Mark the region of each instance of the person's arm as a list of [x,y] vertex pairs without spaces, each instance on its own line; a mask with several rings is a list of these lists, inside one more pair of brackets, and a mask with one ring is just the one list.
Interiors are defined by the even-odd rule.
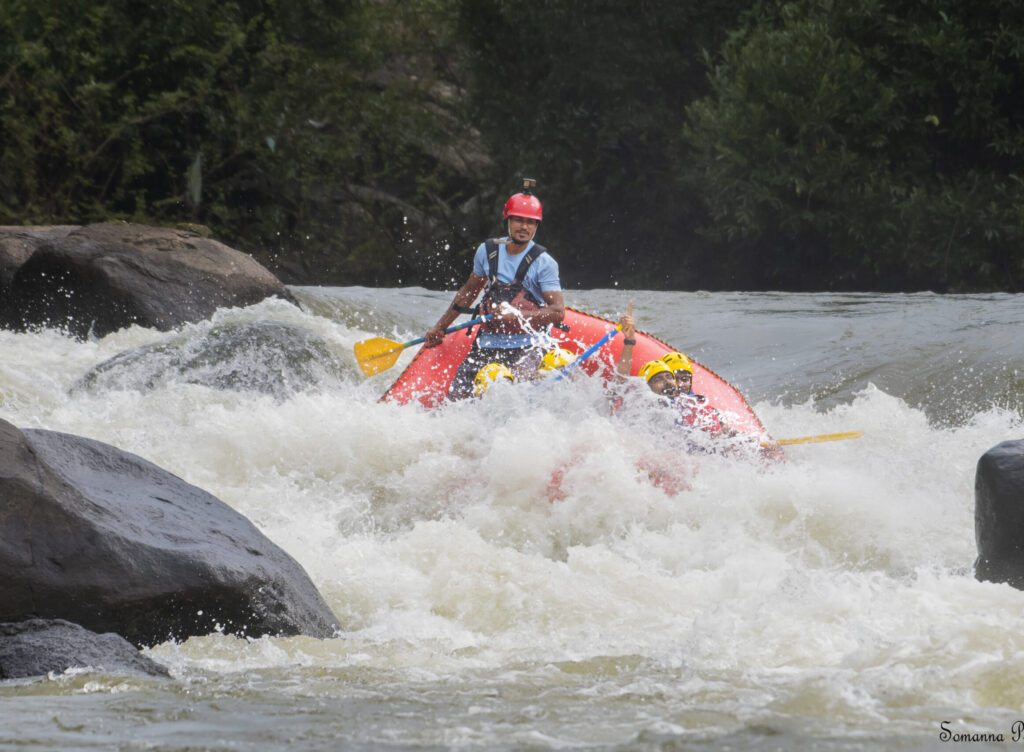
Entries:
[[487,279],[472,272],[464,284],[456,293],[452,303],[433,327],[426,332],[424,346],[429,347],[440,345],[444,338],[444,332],[461,313],[455,309],[456,305],[467,307],[473,304],[486,283]]
[[564,319],[565,311],[563,294],[561,290],[543,291],[542,294],[546,305],[538,310],[523,312],[524,317],[534,329],[553,324],[560,324]]
[[546,291],[542,293],[546,305],[536,310],[520,310],[504,306],[496,306],[490,310],[494,316],[493,323],[512,323],[524,320],[534,329],[553,324],[561,323],[564,319],[565,312],[563,294],[559,291]]
[[632,303],[628,303],[628,312],[620,318],[618,323],[620,327],[624,340],[624,344],[616,365],[617,381],[621,383],[627,380],[631,373],[633,346],[630,342],[635,340],[636,331],[635,326],[635,321],[632,316]]
[[559,277],[557,263],[546,254],[540,256],[530,271],[532,275],[535,271],[536,276],[530,277],[535,283],[534,291],[539,291],[544,301],[545,305],[537,310],[525,311],[506,311],[500,315],[498,310],[493,311],[498,321],[510,323],[523,319],[534,329],[554,324],[559,324],[564,320],[565,312],[564,300]]

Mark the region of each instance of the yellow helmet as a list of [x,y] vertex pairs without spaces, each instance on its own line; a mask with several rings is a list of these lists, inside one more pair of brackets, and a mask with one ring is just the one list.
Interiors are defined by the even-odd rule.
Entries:
[[673,370],[661,360],[654,360],[643,365],[637,375],[642,376],[648,383],[657,373],[668,373],[674,376]]
[[571,364],[575,359],[575,354],[570,351],[556,346],[554,349],[548,351],[542,358],[539,368],[539,373],[548,374]]
[[514,377],[512,372],[506,365],[496,362],[492,362],[482,367],[477,373],[474,379],[474,395],[478,397],[482,396],[492,384],[500,379],[506,379],[509,381],[514,381]]
[[660,361],[666,364],[673,373],[679,371],[686,371],[693,375],[693,368],[689,359],[682,352],[672,352],[661,357]]

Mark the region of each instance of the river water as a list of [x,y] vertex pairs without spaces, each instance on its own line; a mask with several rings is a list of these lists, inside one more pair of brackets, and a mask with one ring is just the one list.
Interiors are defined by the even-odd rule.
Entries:
[[[392,370],[364,380],[351,354],[354,341],[377,335],[401,341],[422,335],[451,297],[421,289],[293,288],[305,310],[272,300],[167,334],[136,327],[85,343],[52,332],[0,334],[0,417],[22,428],[39,427],[91,437],[139,454],[231,504],[305,567],[344,627],[337,639],[201,637],[145,650],[173,674],[171,681],[83,671],[0,684],[0,746],[4,749],[363,749],[900,750],[1013,747],[1015,722],[1024,719],[1024,592],[974,580],[973,482],[977,458],[995,443],[1024,435],[1024,296],[977,296],[569,291],[568,305],[613,318],[632,301],[639,326],[689,353],[742,390],[774,438],[863,430],[859,439],[790,446],[784,463],[768,467],[731,456],[683,457],[691,487],[671,497],[636,467],[658,444],[657,432],[609,415],[599,387],[585,378],[528,398],[513,388],[435,412],[376,401],[416,348]],[[270,320],[326,342],[326,354],[300,369],[256,347],[227,364],[153,367],[153,361],[123,361],[118,375],[82,382],[89,370],[131,349],[152,344],[181,349],[221,328]],[[548,501],[552,473],[561,466],[560,501]],[[225,368],[243,379],[223,389]]]

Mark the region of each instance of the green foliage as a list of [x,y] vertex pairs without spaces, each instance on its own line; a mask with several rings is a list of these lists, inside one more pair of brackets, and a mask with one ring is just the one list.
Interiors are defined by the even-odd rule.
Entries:
[[227,243],[250,251],[287,280],[455,287],[463,280],[474,245],[500,229],[500,207],[523,175],[537,178],[547,218],[538,237],[560,260],[565,285],[707,288],[1017,290],[1024,288],[1024,67],[1024,0],[821,0],[697,2],[690,0],[169,0],[7,0],[0,23],[0,223],[82,223],[109,219],[206,226]]
[[202,222],[230,242],[253,250],[273,266],[277,253],[318,269],[325,277],[388,281],[396,266],[396,251],[407,238],[406,218],[465,200],[467,178],[440,157],[458,131],[438,94],[439,80],[428,65],[410,65],[417,55],[432,54],[439,35],[414,35],[416,16],[444,5],[430,2],[389,3],[358,0],[174,0],[153,4],[127,0],[67,3],[54,0],[12,0],[0,24],[0,128],[6,134],[0,155],[0,223],[85,222],[114,218],[154,222]]
[[748,2],[701,3],[690,0],[638,0],[629,4],[610,0],[464,0],[459,3],[462,35],[471,50],[473,116],[494,159],[494,192],[489,197],[494,216],[520,176],[537,177],[547,218],[539,236],[562,263],[563,283],[608,286],[612,280],[658,287],[668,282],[692,284],[678,258],[678,249],[691,234],[693,196],[682,191],[678,178],[685,157],[680,153],[678,133],[688,101],[707,91],[700,51],[716,44]]
[[951,0],[905,2],[798,0],[770,10],[730,38],[711,74],[713,94],[691,105],[685,134],[696,151],[688,185],[701,190],[712,221],[707,235],[730,248],[732,261],[748,259],[746,285],[766,287],[960,290],[982,288],[1020,289],[1024,281],[1021,250],[1024,239],[1024,196],[1017,157],[1024,148],[1024,71],[1019,64],[1024,42],[1024,4],[987,2],[968,6]]

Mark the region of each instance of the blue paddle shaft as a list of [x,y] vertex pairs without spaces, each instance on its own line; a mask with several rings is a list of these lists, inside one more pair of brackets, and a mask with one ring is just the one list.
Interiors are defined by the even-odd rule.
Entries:
[[619,331],[618,327],[610,331],[596,343],[582,353],[571,363],[563,368],[559,374],[555,377],[556,381],[561,380],[582,362],[588,358],[616,335]]
[[[491,314],[486,315],[486,316],[469,321],[462,324],[450,327],[445,330],[445,335],[482,323],[492,318]],[[403,348],[422,343],[425,341],[425,337],[420,337],[403,344]]]

